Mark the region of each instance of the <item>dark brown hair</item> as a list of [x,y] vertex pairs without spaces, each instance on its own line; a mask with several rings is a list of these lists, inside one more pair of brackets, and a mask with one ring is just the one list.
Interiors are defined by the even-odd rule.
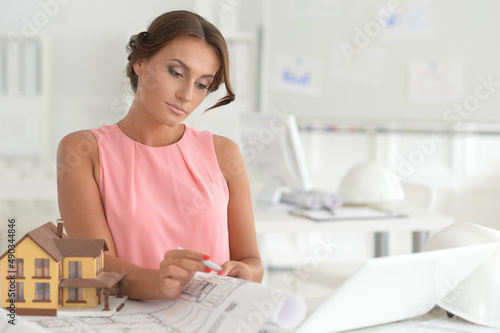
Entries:
[[232,90],[229,78],[229,58],[227,45],[225,39],[217,28],[212,24],[197,14],[183,10],[166,12],[155,19],[149,26],[147,30],[131,37],[126,49],[129,54],[126,70],[128,76],[134,93],[137,93],[138,77],[133,68],[134,63],[139,59],[146,59],[153,56],[168,43],[173,40],[180,37],[194,37],[202,40],[215,49],[220,64],[213,81],[209,87],[209,93],[217,90],[221,83],[225,83],[227,94],[208,110],[228,104],[235,99],[235,95]]

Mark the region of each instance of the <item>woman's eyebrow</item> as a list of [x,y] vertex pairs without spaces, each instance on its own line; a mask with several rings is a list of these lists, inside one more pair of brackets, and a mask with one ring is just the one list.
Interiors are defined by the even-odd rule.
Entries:
[[[178,62],[180,65],[188,71],[191,71],[190,67],[181,60],[179,59],[170,59],[170,60]],[[210,74],[205,74],[207,75],[203,75],[200,77],[205,77],[214,78],[214,75]]]

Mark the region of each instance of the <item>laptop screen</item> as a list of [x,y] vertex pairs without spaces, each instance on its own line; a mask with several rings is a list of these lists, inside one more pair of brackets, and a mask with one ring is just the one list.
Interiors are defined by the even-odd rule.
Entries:
[[336,332],[392,322],[409,318],[424,314],[430,310],[443,298],[455,291],[455,287],[499,247],[499,243],[486,244],[448,249],[372,259],[363,264],[346,282],[315,311],[306,319],[297,332]]

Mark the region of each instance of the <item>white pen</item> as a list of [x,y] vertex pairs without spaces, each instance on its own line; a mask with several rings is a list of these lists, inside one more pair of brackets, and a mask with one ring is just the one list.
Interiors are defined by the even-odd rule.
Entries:
[[[201,260],[199,261],[205,265],[205,266],[210,268],[214,270],[220,271],[224,270],[220,266],[209,260]],[[178,247],[179,250],[183,250],[185,249],[179,246]]]

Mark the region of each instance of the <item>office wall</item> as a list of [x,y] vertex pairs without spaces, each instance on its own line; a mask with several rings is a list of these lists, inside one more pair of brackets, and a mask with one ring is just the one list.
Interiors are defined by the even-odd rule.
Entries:
[[[263,82],[264,109],[287,107],[289,111],[299,116],[375,120],[425,120],[442,121],[448,126],[456,125],[456,117],[461,117],[463,121],[500,121],[500,94],[497,89],[500,78],[500,45],[497,41],[500,36],[500,2],[493,0],[474,1],[432,0],[359,0],[315,1],[276,0],[265,2],[265,52],[264,57],[267,75]],[[452,111],[455,103],[464,104],[464,116]],[[480,89],[484,96],[475,97],[485,80],[494,83]],[[390,18],[385,14],[394,13]]]

